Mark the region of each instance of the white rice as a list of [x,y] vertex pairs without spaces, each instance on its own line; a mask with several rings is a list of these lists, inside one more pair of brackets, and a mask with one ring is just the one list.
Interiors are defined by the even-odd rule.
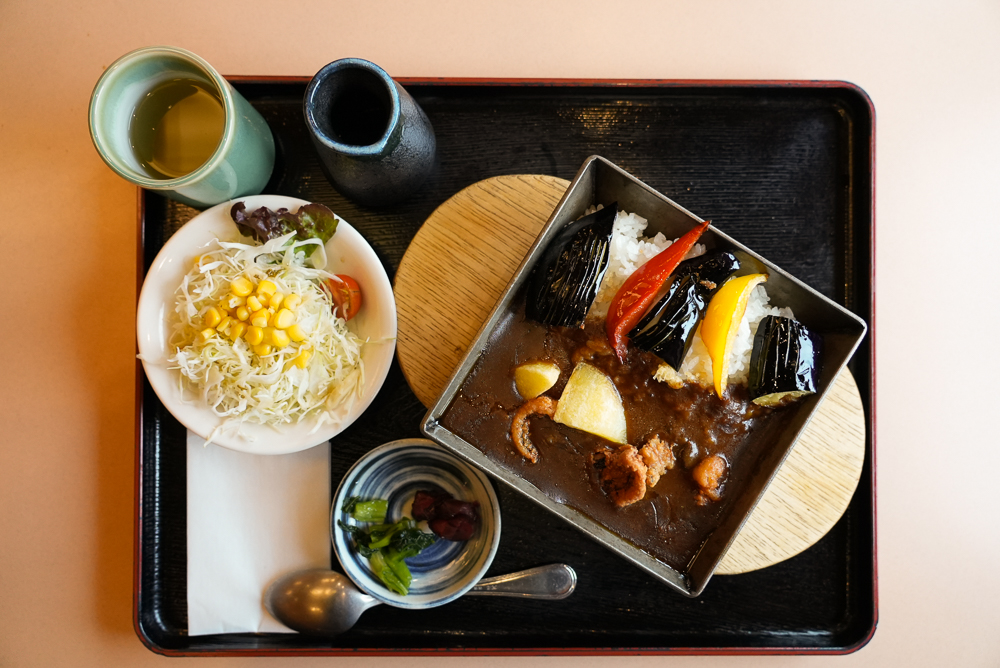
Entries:
[[[754,338],[761,320],[768,315],[795,318],[790,308],[779,308],[771,306],[764,285],[760,284],[750,294],[744,316],[740,323],[730,356],[727,383],[732,384],[745,384],[747,380]],[[691,346],[679,370],[680,377],[689,382],[695,382],[706,387],[714,385],[711,360],[706,347],[701,337],[699,328],[693,338]]]
[[[676,241],[667,239],[661,232],[650,238],[642,236],[649,222],[639,215],[620,211],[614,223],[610,247],[609,265],[589,315],[604,318],[612,299],[625,280],[640,266]],[[695,257],[704,254],[705,246],[697,243],[685,258]],[[586,211],[590,213],[604,207],[599,206]]]
[[[617,290],[636,269],[675,241],[668,240],[661,232],[651,238],[643,237],[648,221],[634,213],[619,212],[613,228],[610,251],[609,266],[589,315],[603,318]],[[752,291],[731,352],[727,383],[746,384],[754,337],[760,322],[767,315],[795,318],[790,308],[771,307],[765,287],[762,283]],[[712,365],[707,349],[701,337],[699,328],[680,368],[675,375],[665,364],[661,365],[662,375],[658,370],[657,379],[665,381],[672,379],[697,383],[706,387],[713,387]],[[703,244],[696,244],[685,258],[698,257],[707,251]]]

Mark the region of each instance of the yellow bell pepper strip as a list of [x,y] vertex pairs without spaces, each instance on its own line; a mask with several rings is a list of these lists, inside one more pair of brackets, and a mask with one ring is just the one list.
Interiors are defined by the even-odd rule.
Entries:
[[612,300],[606,319],[606,334],[620,362],[624,362],[628,340],[627,333],[631,331],[655,300],[660,290],[673,271],[691,249],[711,222],[705,220],[637,269],[632,274],[619,289]]
[[735,338],[744,315],[749,297],[754,288],[767,280],[767,274],[751,274],[730,279],[718,291],[710,302],[701,325],[701,336],[709,354],[712,364],[714,384],[717,395],[722,398],[727,385],[729,360]]

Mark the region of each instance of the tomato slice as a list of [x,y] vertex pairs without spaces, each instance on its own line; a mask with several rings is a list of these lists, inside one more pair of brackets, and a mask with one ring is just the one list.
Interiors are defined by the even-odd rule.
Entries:
[[337,274],[340,281],[328,279],[326,283],[331,292],[335,305],[334,312],[348,321],[358,313],[362,304],[362,295],[358,282],[350,276]]

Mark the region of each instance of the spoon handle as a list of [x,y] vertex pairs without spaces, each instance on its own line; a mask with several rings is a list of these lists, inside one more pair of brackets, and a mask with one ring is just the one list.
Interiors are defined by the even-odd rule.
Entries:
[[552,564],[513,573],[489,578],[482,578],[466,595],[503,596],[555,600],[566,598],[574,591],[577,579],[575,571],[567,564]]

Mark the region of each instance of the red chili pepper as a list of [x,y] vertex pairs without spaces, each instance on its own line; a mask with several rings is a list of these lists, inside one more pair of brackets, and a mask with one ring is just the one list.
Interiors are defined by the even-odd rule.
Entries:
[[606,330],[608,338],[619,360],[624,362],[626,353],[627,333],[632,330],[655,299],[660,289],[673,271],[697,241],[711,222],[705,221],[691,230],[637,269],[632,274],[619,289],[612,300],[606,319]]

